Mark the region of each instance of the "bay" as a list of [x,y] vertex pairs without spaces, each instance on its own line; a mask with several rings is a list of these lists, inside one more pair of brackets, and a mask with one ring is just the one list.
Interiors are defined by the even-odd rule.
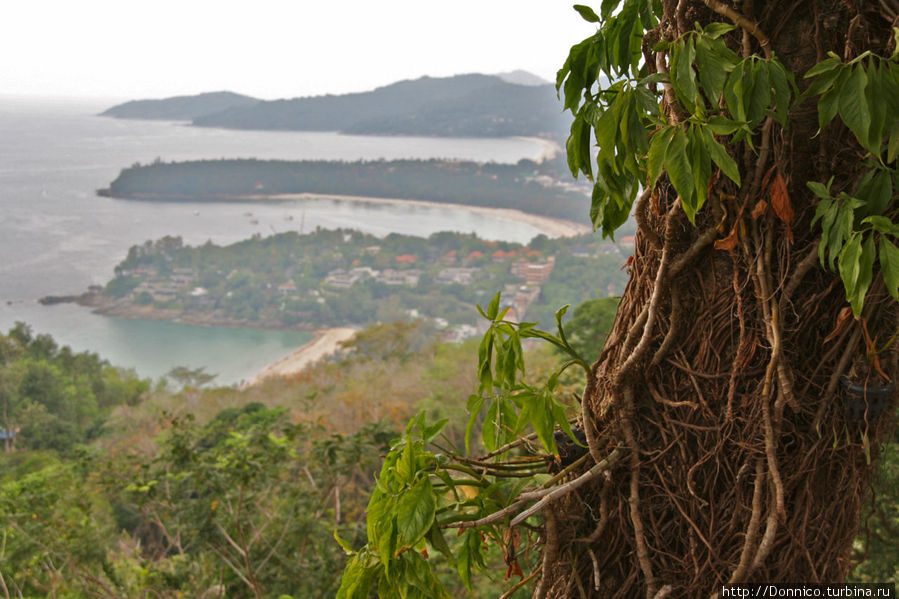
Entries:
[[5,331],[17,321],[27,322],[38,333],[47,333],[77,351],[93,351],[119,365],[135,368],[142,376],[159,377],[175,366],[203,367],[219,376],[216,382],[228,385],[250,377],[261,368],[309,340],[305,333],[194,327],[172,323],[106,318],[74,305],[40,306],[36,300],[45,295],[81,294],[90,284],[104,284],[132,245],[167,235],[180,235],[186,243],[230,244],[255,234],[337,227],[354,228],[382,236],[392,232],[426,236],[441,230],[475,232],[483,238],[524,242],[541,232],[535,227],[492,216],[441,207],[381,205],[319,199],[287,202],[234,202],[168,203],[127,201],[95,196],[95,189],[107,186],[122,168],[137,162],[222,158],[301,159],[341,159],[451,158],[513,163],[522,158],[538,159],[545,148],[537,141],[522,139],[460,139],[346,136],[334,133],[233,131],[189,127],[182,123],[109,119],[93,115],[114,103],[0,97],[0,331]]

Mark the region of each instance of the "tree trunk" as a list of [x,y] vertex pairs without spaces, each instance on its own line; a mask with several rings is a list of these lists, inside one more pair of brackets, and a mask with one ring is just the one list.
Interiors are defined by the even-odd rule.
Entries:
[[[544,549],[543,580],[536,594],[551,597],[707,597],[728,582],[755,581],[843,582],[852,564],[849,558],[877,454],[877,441],[891,424],[890,414],[858,420],[848,417],[838,379],[866,353],[861,322],[837,317],[848,304],[840,277],[819,267],[817,249],[819,233],[811,228],[816,201],[805,182],[835,180],[834,188],[850,190],[856,183],[864,154],[843,124],[835,123],[819,134],[814,101],[792,109],[788,131],[769,118],[754,139],[757,154],[741,146],[729,148],[744,177],[740,189],[724,177],[711,178],[708,202],[691,225],[665,176],[635,204],[638,229],[630,282],[621,300],[615,326],[593,368],[584,401],[592,454],[600,460],[617,444],[628,451],[609,476],[553,503],[556,546]],[[889,56],[891,14],[876,3],[743,0],[732,4],[767,34],[773,51],[804,87],[801,75],[832,51],[848,59],[867,49]],[[716,1],[665,0],[666,19],[646,39],[672,40],[701,23],[726,20],[711,10]],[[865,305],[863,319],[884,341],[897,329],[897,308],[877,275]],[[781,181],[785,184],[794,218],[780,217],[769,207]],[[745,55],[758,50],[758,41],[747,33],[727,40]],[[884,370],[894,379],[898,367],[894,356],[882,356]],[[736,245],[712,243],[735,231]]]

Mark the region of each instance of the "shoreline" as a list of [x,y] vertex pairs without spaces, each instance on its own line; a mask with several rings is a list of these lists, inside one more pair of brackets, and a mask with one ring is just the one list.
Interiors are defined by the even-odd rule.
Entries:
[[392,198],[303,192],[304,193],[274,194],[254,194],[235,196],[231,198],[252,201],[272,200],[277,201],[326,200],[391,205],[407,205],[436,208],[446,208],[454,210],[464,210],[478,214],[494,216],[515,222],[529,225],[539,230],[551,238],[562,237],[573,237],[592,232],[590,227],[573,221],[528,213],[516,209],[506,208],[497,208],[454,203],[444,203],[413,199]]
[[542,151],[540,156],[535,162],[542,163],[554,159],[558,154],[564,151],[562,147],[557,143],[547,138],[532,136],[512,136],[511,139],[515,139],[525,141],[536,143],[542,147]]
[[249,380],[242,383],[239,388],[243,389],[260,384],[266,380],[271,378],[291,376],[300,372],[307,367],[336,352],[340,347],[341,343],[350,339],[357,333],[357,329],[346,327],[335,327],[316,331],[315,337],[309,342],[288,354],[264,367]]

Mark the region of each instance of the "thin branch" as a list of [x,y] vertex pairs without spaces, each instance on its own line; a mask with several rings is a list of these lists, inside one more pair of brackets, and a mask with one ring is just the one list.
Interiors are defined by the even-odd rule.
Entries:
[[526,577],[522,579],[515,585],[510,589],[502,595],[501,595],[499,599],[509,599],[512,595],[526,584],[531,581],[534,577],[542,571],[542,565],[540,565],[530,574]]
[[509,526],[516,526],[532,515],[544,509],[549,502],[568,494],[594,479],[613,466],[621,456],[620,450],[616,448],[606,459],[592,467],[586,472],[577,478],[557,487],[529,493],[523,493],[520,497],[526,501],[540,499],[535,505],[521,513],[512,520]]
[[770,42],[766,35],[762,32],[757,23],[750,20],[732,8],[724,4],[718,0],[703,0],[703,3],[709,8],[718,14],[724,16],[729,19],[736,25],[747,31],[756,38],[765,54],[766,58],[770,59],[772,55]]

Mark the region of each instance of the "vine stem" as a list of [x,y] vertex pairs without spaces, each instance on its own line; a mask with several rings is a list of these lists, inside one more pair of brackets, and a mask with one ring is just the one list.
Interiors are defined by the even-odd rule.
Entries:
[[543,552],[543,558],[542,567],[543,573],[534,594],[534,599],[544,599],[549,589],[549,569],[558,554],[559,547],[558,530],[558,524],[556,515],[549,509],[544,516],[544,530],[545,542]]
[[635,437],[631,420],[634,410],[634,396],[632,386],[627,386],[624,390],[626,403],[624,411],[622,426],[626,442],[631,453],[630,458],[630,486],[629,505],[636,546],[636,552],[639,565],[646,581],[646,599],[652,599],[656,593],[656,583],[651,562],[640,510],[639,485],[640,470],[641,464],[638,445]]
[[762,495],[764,487],[764,464],[762,458],[756,459],[755,477],[752,502],[752,513],[746,531],[738,565],[729,580],[731,584],[741,582],[750,572],[750,568],[757,544],[762,517]]
[[614,465],[621,456],[620,450],[616,448],[607,458],[596,464],[579,477],[557,487],[526,493],[522,493],[520,497],[522,501],[540,500],[530,508],[522,512],[511,521],[510,526],[516,526],[532,515],[542,510],[552,501],[574,491],[603,473]]
[[768,60],[772,57],[770,39],[762,32],[757,23],[747,18],[732,8],[717,0],[702,0],[705,5],[716,13],[729,19],[736,25],[747,31],[757,39]]
[[510,527],[516,526],[532,515],[545,508],[548,502],[563,496],[577,489],[612,467],[621,457],[621,450],[616,448],[603,460],[578,477],[559,486],[540,490],[522,493],[514,503],[481,519],[443,524],[441,528],[457,528],[462,529],[479,527],[499,521],[515,513],[526,504],[532,501],[539,501],[535,505],[516,516],[510,523]]

